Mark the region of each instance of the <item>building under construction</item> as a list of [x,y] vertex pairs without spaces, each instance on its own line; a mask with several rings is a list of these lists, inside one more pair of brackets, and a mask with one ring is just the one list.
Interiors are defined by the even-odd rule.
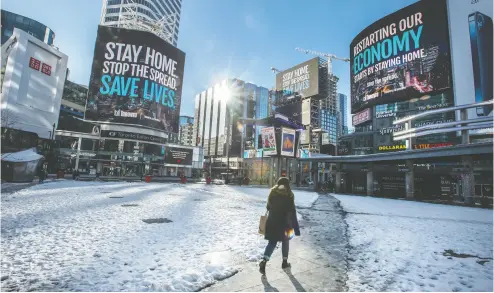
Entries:
[[273,103],[276,113],[283,115],[294,122],[300,123],[305,129],[300,136],[299,143],[299,154],[318,153],[327,153],[332,154],[337,142],[339,125],[338,112],[337,85],[338,77],[328,73],[328,61],[322,58],[317,57],[310,60],[278,73],[276,79],[276,84],[277,96]]

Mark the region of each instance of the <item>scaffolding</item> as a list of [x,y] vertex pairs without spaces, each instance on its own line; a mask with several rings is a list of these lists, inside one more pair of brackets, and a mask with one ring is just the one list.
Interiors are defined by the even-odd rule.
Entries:
[[173,33],[174,33],[177,20],[176,14],[165,15],[160,18],[155,20],[150,17],[147,17],[141,13],[139,11],[138,3],[134,0],[125,0],[126,5],[121,8],[117,27],[150,32],[170,43],[173,44]]

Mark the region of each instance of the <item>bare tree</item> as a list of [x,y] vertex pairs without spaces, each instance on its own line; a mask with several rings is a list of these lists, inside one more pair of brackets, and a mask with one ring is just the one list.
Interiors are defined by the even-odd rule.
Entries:
[[2,109],[0,114],[1,118],[1,127],[6,128],[13,128],[20,122],[18,114],[17,116],[12,110],[8,109]]

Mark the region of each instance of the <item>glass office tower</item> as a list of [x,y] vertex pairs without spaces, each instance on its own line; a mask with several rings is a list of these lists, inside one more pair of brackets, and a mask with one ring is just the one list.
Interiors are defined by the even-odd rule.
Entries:
[[3,45],[10,37],[13,33],[14,27],[22,30],[30,34],[49,45],[53,45],[55,34],[52,30],[45,25],[37,21],[30,18],[19,15],[5,10],[1,10],[1,44]]

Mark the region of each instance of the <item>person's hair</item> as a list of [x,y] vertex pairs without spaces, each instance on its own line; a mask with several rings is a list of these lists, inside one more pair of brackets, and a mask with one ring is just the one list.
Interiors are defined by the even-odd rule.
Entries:
[[277,182],[277,185],[280,186],[284,186],[290,194],[292,192],[290,187],[290,183],[288,178],[286,177],[280,177]]

